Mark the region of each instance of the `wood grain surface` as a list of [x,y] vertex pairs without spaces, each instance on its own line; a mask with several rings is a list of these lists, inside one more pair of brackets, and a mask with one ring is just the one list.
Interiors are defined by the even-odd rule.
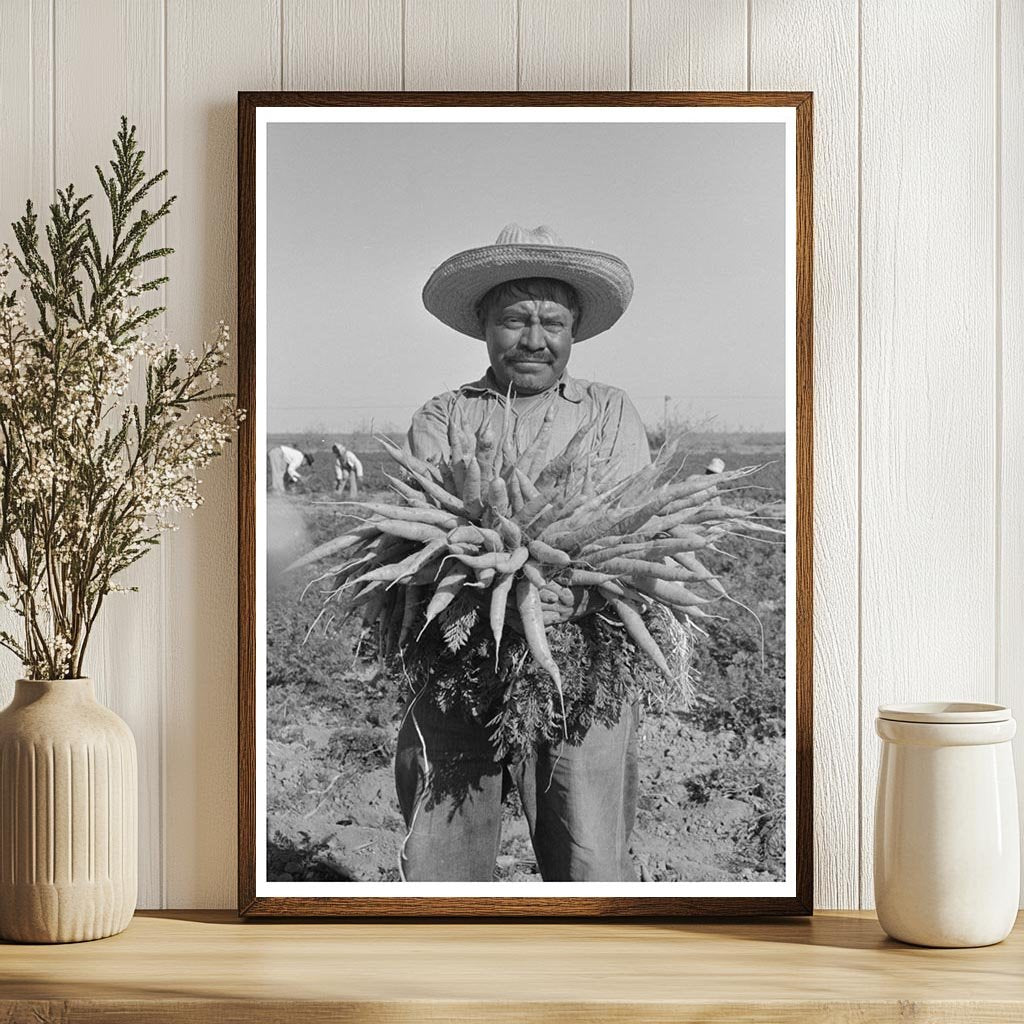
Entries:
[[93,1020],[224,1022],[253,1020],[356,1021],[760,1021],[880,1022],[917,1020],[986,1022],[1019,1020],[1024,1012],[1024,978],[1019,970],[1024,944],[1021,926],[1003,944],[977,949],[932,951],[888,940],[870,913],[825,913],[810,919],[657,924],[575,923],[240,923],[226,912],[167,912],[139,915],[126,932],[110,939],[73,946],[0,946],[0,1019],[8,1024],[51,1019],[73,1024]]

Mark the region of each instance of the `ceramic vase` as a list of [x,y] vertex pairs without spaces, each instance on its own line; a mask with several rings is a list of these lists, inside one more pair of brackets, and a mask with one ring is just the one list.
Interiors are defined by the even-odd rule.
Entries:
[[130,922],[137,898],[137,764],[134,737],[125,722],[96,701],[91,679],[17,681],[12,703],[0,713],[0,939],[38,943],[74,942],[101,938],[122,931]]
[[1017,798],[1011,744],[1017,726],[1008,708],[995,704],[931,703],[880,706],[875,728],[883,743],[875,813],[874,858],[874,892],[879,923],[891,937],[907,943],[933,947],[969,947],[993,944],[1005,938],[1013,927],[1019,903],[1019,843]]

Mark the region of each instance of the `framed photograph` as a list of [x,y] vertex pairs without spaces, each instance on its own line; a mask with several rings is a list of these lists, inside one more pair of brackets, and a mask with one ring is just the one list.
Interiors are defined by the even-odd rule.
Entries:
[[248,412],[241,436],[239,475],[239,897],[241,915],[659,917],[812,913],[812,270],[811,95],[807,93],[239,93],[239,402]]

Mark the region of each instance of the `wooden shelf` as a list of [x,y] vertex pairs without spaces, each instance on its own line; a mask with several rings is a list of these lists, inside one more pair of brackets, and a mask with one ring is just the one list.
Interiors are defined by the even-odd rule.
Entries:
[[247,1021],[374,1022],[488,1021],[506,1024],[536,1022],[807,1022],[1007,1022],[1024,1020],[1024,918],[1006,942],[981,949],[929,950],[889,941],[869,912],[823,912],[813,917],[766,921],[545,923],[241,921],[231,912],[140,912],[124,934],[96,942],[61,946],[0,945],[0,1021],[6,1024],[47,1021],[82,1024],[100,1021],[240,1024]]

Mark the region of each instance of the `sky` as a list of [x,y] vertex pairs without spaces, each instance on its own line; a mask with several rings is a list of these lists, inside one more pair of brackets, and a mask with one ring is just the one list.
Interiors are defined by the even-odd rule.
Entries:
[[785,138],[782,124],[579,123],[575,124],[369,123],[276,123],[268,127],[268,433],[342,433],[368,429],[405,429],[414,411],[432,396],[482,375],[488,364],[485,343],[459,334],[432,317],[422,305],[421,289],[434,268],[455,252],[493,243],[504,224],[550,225],[568,245],[614,253],[629,265],[636,285],[631,306],[611,330],[574,346],[568,368],[572,375],[625,388],[648,426],[664,417],[716,429],[775,432],[785,430]]

